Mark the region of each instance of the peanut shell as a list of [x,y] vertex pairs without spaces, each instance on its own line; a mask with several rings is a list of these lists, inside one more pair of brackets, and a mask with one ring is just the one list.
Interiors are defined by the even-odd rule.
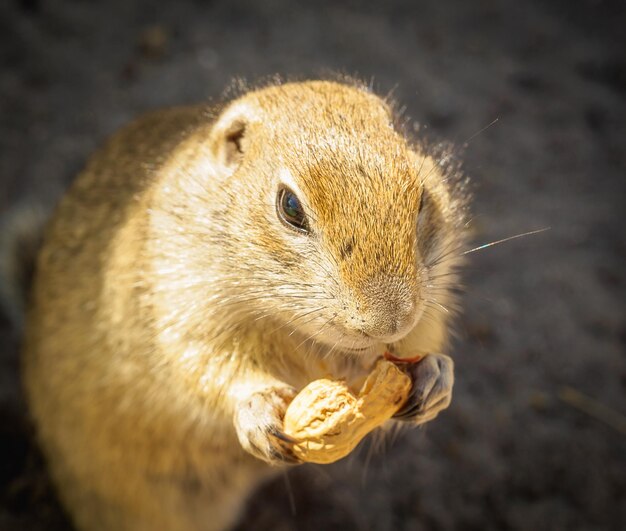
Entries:
[[336,461],[349,454],[363,438],[367,434],[390,418],[406,402],[411,386],[411,379],[393,363],[385,360],[379,360],[366,380],[357,397],[352,393],[344,381],[325,379],[313,381],[296,396],[287,409],[284,420],[285,433],[298,441],[293,448],[295,454],[305,462],[326,464]]

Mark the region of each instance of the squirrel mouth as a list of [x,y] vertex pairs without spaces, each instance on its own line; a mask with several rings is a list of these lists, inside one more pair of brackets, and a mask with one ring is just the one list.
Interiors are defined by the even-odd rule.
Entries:
[[371,346],[366,346],[364,347],[344,347],[344,350],[354,351],[355,352],[359,352],[368,350],[372,348]]

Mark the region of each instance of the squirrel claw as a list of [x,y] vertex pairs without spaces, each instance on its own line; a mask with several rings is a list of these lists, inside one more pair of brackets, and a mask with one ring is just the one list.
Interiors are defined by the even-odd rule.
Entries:
[[450,357],[440,354],[429,354],[417,363],[403,365],[402,369],[411,377],[413,384],[408,399],[402,408],[392,417],[396,420],[411,422],[418,424],[422,424],[433,419],[444,409],[448,407],[451,401],[454,378],[453,368],[454,364]]
[[270,428],[270,434],[283,442],[291,444],[294,444],[300,441],[286,434],[282,431],[274,427]]
[[287,388],[270,388],[253,394],[239,404],[236,410],[234,421],[239,440],[243,448],[256,457],[273,465],[300,464],[301,462],[292,451],[292,445],[297,441],[283,432],[282,428],[284,415],[286,408],[296,393],[295,389]]

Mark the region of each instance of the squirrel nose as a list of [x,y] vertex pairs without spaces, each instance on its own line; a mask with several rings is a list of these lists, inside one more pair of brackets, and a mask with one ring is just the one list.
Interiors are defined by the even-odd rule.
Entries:
[[412,323],[415,309],[415,305],[409,302],[401,301],[389,301],[383,307],[373,308],[366,316],[362,317],[360,329],[366,335],[371,338],[388,342],[398,339],[409,331]]
[[357,306],[348,318],[350,328],[357,329],[370,338],[388,342],[397,340],[409,332],[415,320],[416,307],[415,298],[406,283],[393,279],[385,279],[381,281],[375,281],[369,282],[366,288],[362,292],[364,303]]

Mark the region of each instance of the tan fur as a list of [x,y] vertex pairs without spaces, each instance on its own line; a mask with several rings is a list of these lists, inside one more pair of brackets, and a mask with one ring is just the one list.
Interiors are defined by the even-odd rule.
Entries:
[[[256,390],[299,388],[324,375],[359,378],[390,342],[398,354],[441,352],[447,337],[447,314],[437,305],[448,306],[462,242],[462,203],[438,161],[420,150],[395,129],[390,105],[361,87],[329,82],[306,82],[272,86],[247,93],[227,106],[214,121],[203,108],[171,109],[147,115],[119,132],[93,157],[57,209],[39,258],[24,352],[25,385],[39,437],[62,498],[81,530],[214,530],[231,526],[250,490],[276,470],[242,450],[233,421],[235,409]],[[281,179],[293,187],[309,216],[311,235],[298,234],[283,225],[276,215],[276,195]],[[422,195],[426,193],[423,212],[417,212]]]

